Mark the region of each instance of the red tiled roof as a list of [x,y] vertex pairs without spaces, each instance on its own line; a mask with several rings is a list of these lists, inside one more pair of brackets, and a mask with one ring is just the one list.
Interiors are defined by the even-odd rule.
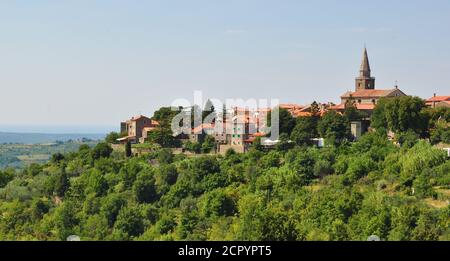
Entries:
[[360,90],[353,92],[348,92],[346,93],[341,97],[346,98],[352,97],[357,98],[361,97],[364,98],[372,97],[376,98],[383,97],[387,96],[396,90],[397,89],[386,89],[384,90]]
[[304,107],[306,107],[298,104],[280,104],[279,106],[280,108],[289,110],[290,109],[300,109]]
[[293,117],[309,117],[313,115],[309,112],[295,111],[292,113]]
[[135,116],[131,118],[131,121],[141,120],[139,119],[144,118],[149,119],[149,118],[143,115],[137,115],[139,116]]
[[215,125],[213,124],[202,124],[197,127],[192,129],[192,130],[194,134],[198,134],[202,132],[203,130],[210,129],[214,129],[215,127]]
[[[356,104],[356,108],[359,110],[374,110],[376,105],[374,104]],[[345,110],[345,104],[341,104],[334,106],[330,107],[331,110]]]
[[435,96],[431,98],[426,101],[427,102],[437,102],[446,101],[450,101],[450,96]]
[[253,134],[252,135],[252,136],[257,137],[263,137],[267,135],[263,133],[255,133]]
[[338,104],[340,105],[331,106],[330,109],[333,110],[344,110],[345,108],[345,104]]

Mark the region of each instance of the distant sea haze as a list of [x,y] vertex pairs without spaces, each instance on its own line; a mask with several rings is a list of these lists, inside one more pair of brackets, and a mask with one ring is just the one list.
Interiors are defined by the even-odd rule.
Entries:
[[119,127],[119,123],[117,126],[113,125],[12,125],[0,124],[0,132],[23,133],[34,133],[57,134],[104,134],[108,133],[112,131],[118,131]]
[[110,126],[48,126],[38,126],[34,125],[27,126],[23,125],[19,126],[6,126],[0,125],[0,143],[17,143],[30,144],[49,143],[57,141],[78,140],[83,138],[95,140],[103,139],[106,135],[108,133],[112,131],[118,131],[118,127]]

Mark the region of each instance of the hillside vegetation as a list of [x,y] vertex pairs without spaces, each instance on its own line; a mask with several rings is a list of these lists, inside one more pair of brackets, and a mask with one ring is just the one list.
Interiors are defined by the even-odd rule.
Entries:
[[141,157],[127,158],[121,153],[115,152],[104,142],[93,148],[81,146],[78,152],[54,155],[49,163],[42,165],[33,164],[22,171],[5,170],[0,173],[0,240],[65,240],[69,235],[76,234],[83,240],[366,240],[368,236],[375,234],[386,240],[450,240],[450,209],[449,205],[450,164],[444,151],[434,148],[427,142],[419,141],[411,146],[396,147],[379,133],[366,134],[360,141],[321,149],[299,146],[291,149],[262,152],[255,148],[246,154],[236,154],[230,151],[224,156],[202,156],[186,158],[183,154],[174,156],[169,149],[163,149]]
[[[148,153],[133,157],[132,146],[128,143],[126,149],[113,151],[109,143],[100,143],[92,148],[84,144],[75,152],[53,155],[50,161],[44,164],[32,164],[22,170],[7,169],[0,171],[0,240],[65,240],[70,235],[77,234],[83,240],[337,240],[365,240],[373,234],[384,240],[450,240],[450,162],[445,151],[436,146],[450,143],[450,108],[426,109],[423,100],[412,96],[380,101],[372,116],[372,130],[353,143],[348,122],[368,117],[350,105],[343,114],[331,111],[320,117],[314,104],[311,117],[292,118],[289,112],[280,110],[280,141],[273,150],[267,152],[257,139],[247,154],[237,154],[230,150],[224,156],[209,155],[211,142],[190,145],[191,155],[177,154],[167,147],[177,147],[176,140],[167,126],[172,112],[167,107],[155,112],[155,119],[161,123],[159,128],[150,135],[149,143],[137,147],[151,147]],[[327,147],[318,149],[311,143],[311,139],[319,136],[325,139]],[[107,136],[106,141],[115,142],[116,133]],[[386,135],[395,132],[394,140],[390,141]]]
[[31,144],[5,143],[0,145],[0,169],[11,168],[23,168],[33,163],[40,163],[38,164],[46,163],[50,159],[53,154],[60,153],[65,153],[75,151],[77,151],[80,145],[85,144],[90,146],[94,146],[99,142],[85,139],[84,139],[79,141],[73,140],[62,142],[63,141],[49,143]]

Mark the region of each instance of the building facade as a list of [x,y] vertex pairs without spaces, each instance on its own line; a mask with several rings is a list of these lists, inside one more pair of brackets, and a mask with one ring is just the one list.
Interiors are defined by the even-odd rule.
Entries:
[[355,91],[351,91],[344,93],[341,97],[341,104],[332,107],[332,109],[339,111],[344,111],[347,106],[355,106],[358,110],[365,111],[370,116],[374,109],[375,109],[376,105],[381,98],[386,98],[406,96],[407,95],[396,86],[394,88],[386,89],[376,89],[375,78],[371,74],[371,70],[367,50],[368,49],[364,48],[362,63],[361,63],[359,75],[355,80]]
[[121,123],[120,125],[121,129],[121,133],[125,133],[128,135],[117,140],[123,142],[129,141],[136,143],[138,142],[143,143],[147,137],[149,131],[154,130],[159,124],[159,123],[143,115],[139,115],[131,118],[131,119]]

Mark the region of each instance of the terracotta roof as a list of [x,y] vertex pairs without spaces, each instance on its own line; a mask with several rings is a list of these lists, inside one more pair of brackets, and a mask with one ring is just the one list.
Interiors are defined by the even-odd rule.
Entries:
[[259,137],[264,137],[267,135],[264,133],[255,133],[250,136]]
[[279,106],[280,108],[289,110],[290,109],[300,109],[304,107],[304,106],[297,104],[280,104]]
[[269,112],[273,109],[269,108],[260,108],[255,111],[257,112],[261,112],[259,113],[263,112],[264,113]]
[[151,119],[143,115],[137,115],[139,116],[135,116],[131,118],[131,122],[132,121],[140,120],[142,118]]
[[[356,104],[356,108],[359,110],[374,110],[376,105],[374,104]],[[345,110],[345,104],[341,104],[334,106],[330,107],[331,110]]]
[[353,92],[349,92],[345,93],[342,97],[345,98],[354,97],[352,98],[357,98],[361,97],[365,98],[370,97],[378,98],[381,97],[385,97],[389,95],[393,92],[397,90],[398,89],[387,89],[383,90],[360,90]]
[[450,101],[450,96],[435,96],[427,100],[427,102],[435,102],[446,101]]
[[215,125],[213,124],[202,124],[197,127],[192,129],[193,133],[196,134],[200,134],[204,131],[202,130],[210,130],[215,128]]
[[292,113],[293,117],[309,117],[313,115],[309,112],[297,111],[295,111]]

